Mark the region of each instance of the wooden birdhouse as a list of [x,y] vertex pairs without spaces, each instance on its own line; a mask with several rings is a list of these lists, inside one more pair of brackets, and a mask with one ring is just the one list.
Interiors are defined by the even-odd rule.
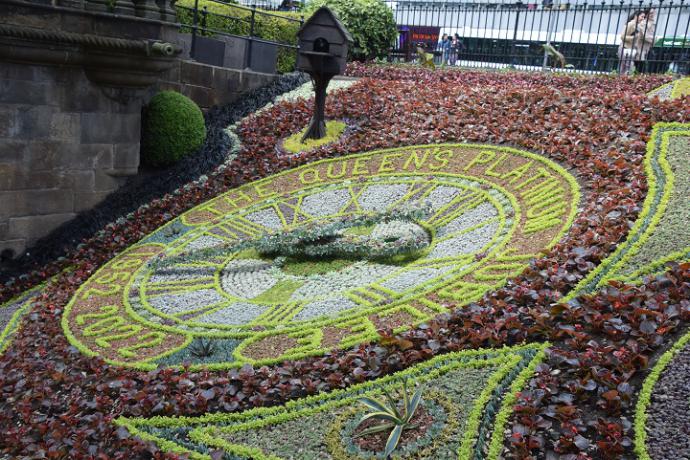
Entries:
[[347,60],[349,46],[353,43],[352,37],[332,11],[326,7],[321,7],[304,23],[298,32],[299,53],[297,63],[297,68],[310,74],[317,73],[337,75],[344,73]]

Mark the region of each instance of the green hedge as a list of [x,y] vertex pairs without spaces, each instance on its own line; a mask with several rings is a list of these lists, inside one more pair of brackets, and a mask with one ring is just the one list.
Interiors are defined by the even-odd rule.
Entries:
[[[221,30],[231,34],[243,36],[249,36],[251,11],[231,5],[224,5],[206,0],[199,0],[199,9],[206,7],[209,13],[206,24],[208,28]],[[260,14],[258,9],[255,18],[255,26],[254,35],[263,39],[291,45],[297,45],[297,33],[300,26],[299,22],[286,20],[279,17]],[[295,69],[296,59],[296,50],[280,47],[278,51],[277,70],[281,73],[291,72]],[[177,8],[178,20],[184,24],[193,24],[193,12],[183,8]],[[283,17],[300,20],[301,13],[285,12],[270,12]],[[194,0],[178,0],[175,5],[190,8],[194,8]],[[218,14],[232,17],[241,19],[234,19],[218,16]]]
[[327,6],[335,13],[353,37],[354,45],[350,55],[354,58],[360,60],[366,60],[386,57],[397,36],[397,26],[391,8],[380,0],[310,0],[306,7],[305,16],[307,17],[320,7]]
[[155,95],[145,108],[142,127],[142,141],[141,146],[142,160],[145,164],[153,166],[165,166],[173,164],[183,157],[194,152],[202,146],[206,136],[206,131],[204,117],[198,106],[190,99],[179,93],[172,91],[164,91]]

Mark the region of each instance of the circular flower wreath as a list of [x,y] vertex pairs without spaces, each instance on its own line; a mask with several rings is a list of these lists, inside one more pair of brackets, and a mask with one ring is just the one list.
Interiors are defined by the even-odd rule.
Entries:
[[[690,121],[687,101],[650,101],[643,94],[664,82],[663,77],[623,78],[578,78],[546,75],[437,72],[353,66],[350,74],[369,78],[329,101],[328,116],[357,119],[359,128],[333,145],[289,158],[276,158],[274,145],[285,135],[298,131],[309,120],[308,102],[284,103],[244,122],[238,130],[244,144],[239,158],[204,180],[185,187],[108,226],[68,258],[37,271],[2,289],[2,300],[66,268],[40,295],[13,343],[0,360],[1,399],[0,414],[0,446],[9,456],[89,458],[98,454],[113,458],[174,458],[116,428],[112,421],[115,416],[196,415],[213,411],[236,411],[342,387],[393,372],[448,351],[549,340],[552,344],[544,362],[515,403],[506,457],[522,458],[557,453],[580,458],[630,455],[630,415],[636,378],[665,337],[690,318],[690,266],[675,265],[661,278],[646,280],[641,286],[613,285],[566,305],[557,303],[622,241],[638,214],[647,188],[643,166],[645,144],[655,122]],[[385,341],[387,347],[374,344],[283,365],[218,372],[164,369],[148,372],[125,370],[84,356],[68,344],[59,327],[62,310],[74,292],[101,264],[183,211],[237,185],[320,158],[379,148],[446,141],[505,144],[540,153],[569,166],[582,183],[587,202],[565,238],[502,289],[485,295],[481,301]],[[665,313],[669,304],[681,306],[675,316]],[[654,315],[653,331],[644,321]]]

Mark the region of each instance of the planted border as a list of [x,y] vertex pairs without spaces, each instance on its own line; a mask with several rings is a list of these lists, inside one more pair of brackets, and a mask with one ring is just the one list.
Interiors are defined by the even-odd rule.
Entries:
[[652,97],[657,96],[661,100],[669,100],[681,98],[690,95],[690,78],[685,77],[675,80],[665,84],[649,92],[647,96]]
[[[167,450],[188,455],[194,459],[211,459],[207,453],[218,447],[232,455],[260,460],[275,460],[281,457],[261,450],[230,442],[223,438],[223,434],[251,430],[255,433],[261,428],[273,426],[287,421],[349,406],[356,411],[356,400],[360,397],[378,392],[383,388],[398,385],[406,378],[413,378],[423,385],[428,384],[424,396],[428,398],[434,387],[430,384],[441,376],[463,369],[480,369],[486,366],[495,366],[496,370],[490,375],[472,409],[465,417],[464,429],[460,427],[462,435],[449,438],[445,435],[425,450],[425,458],[433,454],[434,445],[444,441],[453,445],[459,459],[482,458],[482,454],[487,447],[490,452],[488,459],[498,459],[498,451],[494,446],[501,445],[503,430],[517,393],[531,375],[544,356],[544,350],[548,343],[493,350],[478,350],[466,351],[439,356],[413,367],[379,379],[355,385],[345,390],[337,390],[289,402],[282,406],[267,408],[258,408],[235,414],[209,414],[194,418],[184,417],[162,417],[129,419],[120,417],[116,423],[127,428],[131,433],[156,443]],[[333,458],[338,458],[337,433],[324,426],[330,433],[323,440]],[[281,445],[275,444],[275,450],[279,450]],[[454,403],[448,399],[447,404]]]
[[675,177],[667,159],[669,136],[688,136],[688,124],[674,123],[657,123],[654,128],[647,146],[647,152],[644,163],[649,185],[648,192],[640,214],[625,241],[617,247],[615,251],[592,271],[571,291],[566,300],[572,299],[578,295],[593,291],[606,285],[609,280],[617,278],[626,264],[637,254],[644,250],[645,245],[663,217],[674,189]]
[[635,410],[634,428],[635,438],[635,452],[640,460],[652,460],[647,450],[647,434],[645,429],[647,417],[647,410],[651,402],[651,398],[654,388],[662,373],[677,353],[687,346],[690,341],[690,333],[687,333],[659,358],[649,374],[645,379],[639,394]]

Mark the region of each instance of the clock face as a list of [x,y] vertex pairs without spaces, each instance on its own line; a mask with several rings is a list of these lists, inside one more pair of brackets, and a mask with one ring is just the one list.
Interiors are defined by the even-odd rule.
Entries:
[[299,358],[375,339],[377,329],[401,329],[423,321],[454,306],[467,305],[520,273],[538,253],[558,241],[571,223],[579,197],[576,181],[554,162],[526,152],[489,146],[444,145],[403,148],[317,162],[234,189],[183,214],[104,265],[78,292],[63,317],[69,337],[84,352],[101,356],[114,363],[147,367],[187,362],[229,367]]

